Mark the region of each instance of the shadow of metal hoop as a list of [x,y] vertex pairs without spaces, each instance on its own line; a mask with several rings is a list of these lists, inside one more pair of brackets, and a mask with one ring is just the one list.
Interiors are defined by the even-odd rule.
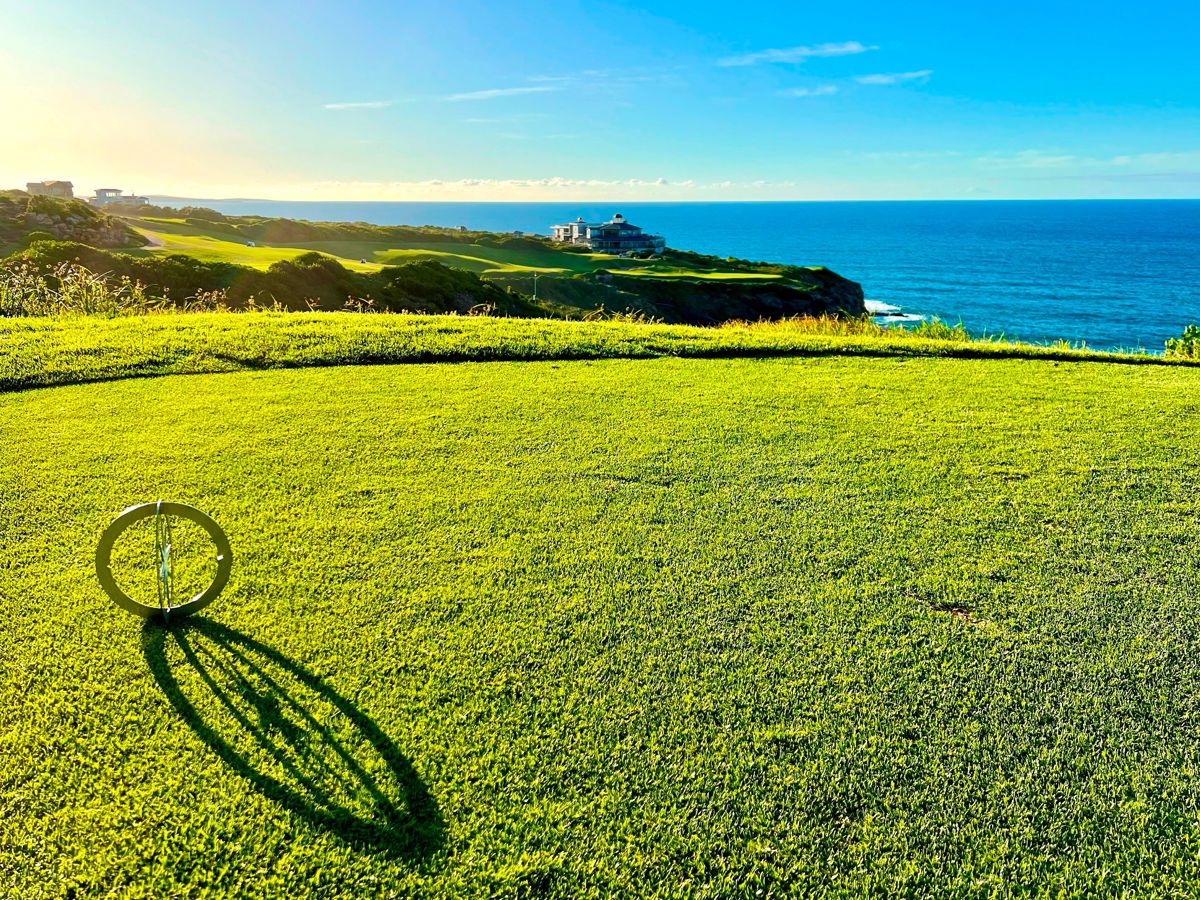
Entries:
[[[165,623],[197,612],[213,602],[227,584],[231,573],[233,557],[228,539],[218,524],[205,513],[191,506],[175,502],[156,502],[136,505],[126,509],[107,527],[101,536],[96,553],[96,573],[101,586],[119,607],[136,615]],[[190,521],[200,526],[209,536],[216,548],[217,571],[210,585],[186,602],[172,607],[149,606],[139,602],[124,591],[116,581],[111,570],[111,555],[116,541],[125,530],[138,521],[159,515],[172,516]]]

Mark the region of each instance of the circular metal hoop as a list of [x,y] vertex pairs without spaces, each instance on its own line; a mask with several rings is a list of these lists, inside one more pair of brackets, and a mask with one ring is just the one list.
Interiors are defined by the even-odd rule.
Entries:
[[[228,539],[218,524],[205,513],[191,506],[175,502],[160,502],[135,505],[124,510],[102,533],[96,552],[96,573],[101,586],[119,607],[144,618],[157,618],[164,622],[191,614],[213,602],[227,584],[231,573],[233,557]],[[119,586],[111,571],[111,555],[117,540],[126,529],[140,520],[160,515],[172,516],[190,521],[201,527],[209,536],[216,548],[217,570],[211,583],[208,587],[184,603],[168,607],[148,606],[134,599]]]

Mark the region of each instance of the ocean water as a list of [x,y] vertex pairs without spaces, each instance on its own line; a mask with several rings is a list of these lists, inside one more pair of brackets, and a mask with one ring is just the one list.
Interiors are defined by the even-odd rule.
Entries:
[[1099,348],[1162,350],[1164,341],[1200,319],[1200,200],[1158,201],[985,201],[678,203],[398,203],[207,200],[193,202],[230,214],[254,214],[319,220],[468,227],[474,229],[547,233],[550,225],[582,216],[589,221],[606,219],[617,211],[649,231],[665,235],[669,246],[718,255],[805,265],[824,265],[861,284],[874,309],[912,317],[937,317],[977,332],[1041,342],[1063,339]]

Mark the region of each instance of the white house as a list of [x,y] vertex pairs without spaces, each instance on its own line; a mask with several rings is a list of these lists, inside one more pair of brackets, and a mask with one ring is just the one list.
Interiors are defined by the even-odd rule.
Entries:
[[105,188],[99,188],[95,190],[95,197],[89,201],[96,206],[104,206],[109,204],[137,206],[149,204],[149,198],[135,195],[125,195],[121,189]]
[[62,199],[73,199],[73,185],[70,181],[58,180],[49,180],[51,181],[31,182],[26,184],[26,192],[32,195],[56,197]]
[[617,254],[624,253],[662,253],[665,248],[665,239],[659,235],[646,234],[643,229],[628,222],[618,212],[609,221],[601,223],[587,223],[580,217],[573,222],[551,226],[552,239],[557,242],[587,247],[596,252]]

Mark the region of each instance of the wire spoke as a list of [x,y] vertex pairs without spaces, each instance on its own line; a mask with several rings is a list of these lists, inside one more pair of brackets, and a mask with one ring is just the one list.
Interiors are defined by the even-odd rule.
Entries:
[[157,578],[159,601],[159,606],[166,614],[174,605],[172,539],[172,528],[169,514],[161,513],[161,500],[155,515],[155,567]]

